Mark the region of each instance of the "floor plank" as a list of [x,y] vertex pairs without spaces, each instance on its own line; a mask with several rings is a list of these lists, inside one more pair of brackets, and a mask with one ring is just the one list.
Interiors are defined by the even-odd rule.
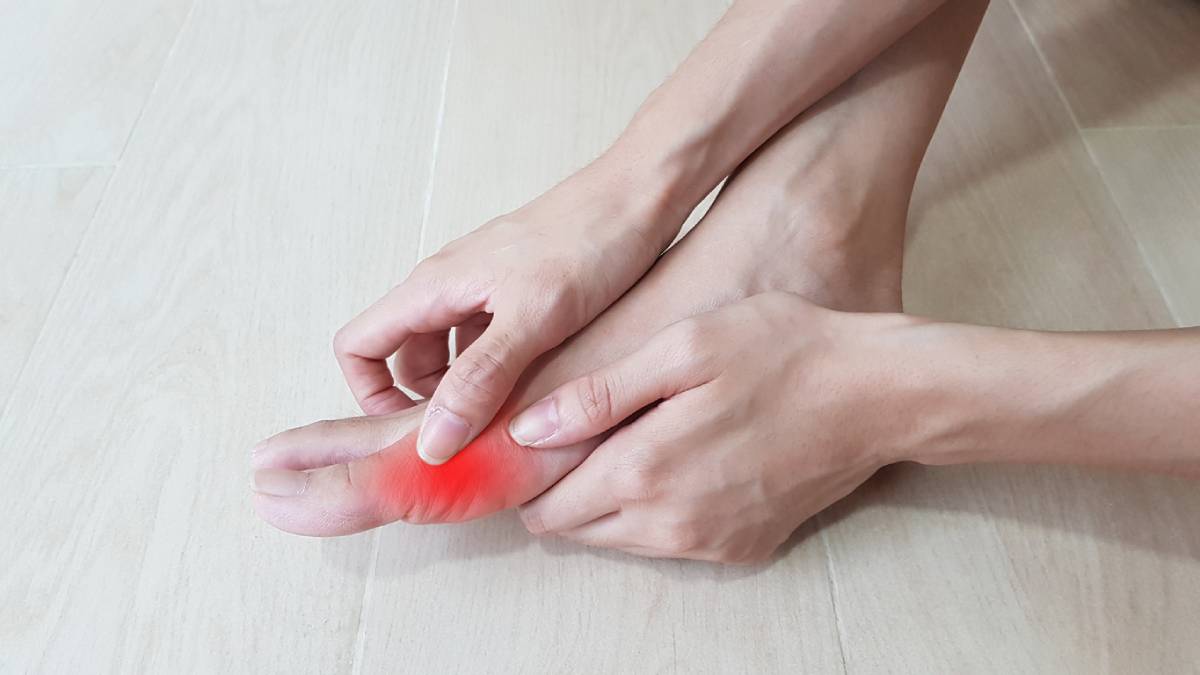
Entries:
[[45,317],[64,277],[81,238],[98,204],[111,172],[109,168],[82,168],[75,169],[0,170],[0,202],[4,207],[0,212],[0,250],[4,250],[4,263],[0,268],[0,410],[4,409],[12,389],[41,328]]
[[[400,525],[383,529],[364,625],[362,672],[391,672],[399,662],[416,672],[838,672],[841,668],[823,546],[815,538],[798,545],[784,560],[760,573],[665,561],[642,561],[529,538],[511,513],[463,526],[413,528]],[[457,20],[444,120],[423,254],[528,200],[598,153],[618,133],[643,98],[691,48],[725,7],[718,1],[559,3],[526,0],[503,4],[463,3]]]
[[[1183,632],[1193,624],[1200,595],[1200,534],[1193,525],[1200,498],[1190,484],[1158,478],[1049,469],[986,467],[937,470],[907,465],[892,467],[828,513],[833,522],[824,532],[831,545],[849,672],[1176,672],[1200,654]],[[914,202],[905,282],[906,304],[912,312],[974,322],[1059,329],[1141,328],[1173,325],[1167,307],[1030,42],[1021,40],[1019,20],[1007,3],[993,3],[931,149]]]
[[1005,3],[993,3],[925,161],[911,207],[905,276],[905,310],[945,319],[1006,326],[1064,330],[1097,330],[1172,326],[1173,322],[1158,288],[1075,127],[1027,39],[1022,39],[1016,16]]
[[[511,513],[462,526],[392,527],[354,538],[318,542],[277,533],[255,519],[247,502],[245,446],[279,428],[356,412],[328,352],[331,333],[442,243],[531,198],[599,151],[723,9],[724,0],[643,2],[387,2],[200,2],[185,27],[183,2],[0,2],[0,164],[113,163],[130,138],[119,167],[0,171],[1,391],[12,393],[0,423],[0,561],[0,672],[678,672],[1184,672],[1200,660],[1200,540],[1196,486],[1167,479],[1049,469],[892,467],[797,536],[781,561],[750,569],[644,560],[528,538]],[[1196,123],[1194,23],[1179,0],[1137,4],[1093,0],[1069,6],[1015,0],[1053,69],[1051,78],[1010,4],[996,1],[927,161],[914,204],[905,289],[910,311],[958,320],[1058,329],[1155,327],[1198,322],[1196,130],[1089,130],[1084,147],[1055,83],[1085,125]]]
[[118,159],[194,0],[0,0],[0,92],[0,166],[39,164],[112,164]]
[[198,5],[132,139],[0,424],[0,451],[8,461],[0,497],[0,605],[0,670],[42,672],[348,672],[351,668],[371,541],[366,537],[321,541],[279,534],[257,521],[250,507],[246,458],[252,442],[281,428],[353,409],[328,348],[332,331],[415,262],[420,214],[426,190],[451,19],[450,6],[442,2],[264,3],[218,0]]
[[1192,0],[1075,0],[1071,2],[1047,2],[1043,0],[1012,0],[1026,23],[1082,127],[1200,124],[1200,14],[1200,4]]
[[1183,325],[1200,326],[1200,127],[1193,128],[1158,129],[1097,130],[1087,132],[1085,137],[1098,163],[1103,176],[1134,236],[1138,241],[1168,300],[1176,319]]

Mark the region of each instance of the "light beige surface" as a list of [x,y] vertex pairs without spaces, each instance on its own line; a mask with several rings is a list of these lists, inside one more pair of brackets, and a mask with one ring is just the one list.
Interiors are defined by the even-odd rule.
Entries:
[[1161,287],[1176,319],[1183,325],[1200,325],[1200,125],[1178,128],[1113,130],[1089,130],[1085,135],[1107,184]]
[[1088,0],[1068,2],[1037,0],[1013,0],[1082,127],[1121,127],[1151,125],[1200,124],[1200,4],[1193,0]]
[[0,249],[3,253],[3,264],[0,268],[0,411],[4,407],[32,346],[36,340],[85,230],[92,218],[111,172],[109,168],[50,168],[37,170],[0,170]]
[[[1023,468],[891,469],[802,531],[781,561],[763,570],[637,559],[528,538],[510,513],[463,526],[393,527],[347,539],[320,541],[282,535],[256,522],[249,507],[245,455],[252,441],[281,427],[354,412],[327,349],[332,330],[442,243],[537,193],[595,154],[721,11],[722,1],[289,3],[206,0],[192,10],[170,3],[137,3],[137,49],[106,49],[104,94],[72,95],[82,67],[56,78],[12,78],[21,69],[0,67],[0,162],[53,165],[0,172],[2,385],[9,401],[0,420],[0,560],[0,672],[1183,672],[1199,661],[1200,551],[1196,486],[1158,478]],[[1199,322],[1200,138],[1195,128],[1081,130],[1080,124],[1196,122],[1197,100],[1186,74],[1096,101],[1088,92],[1120,91],[1131,73],[1152,80],[1163,58],[1195,48],[1164,13],[1195,21],[1182,0],[1137,13],[1133,4],[1091,0],[1066,6],[995,2],[930,153],[913,207],[905,298],[911,310],[955,319],[1060,329],[1164,326]],[[98,20],[70,0],[7,2],[0,35],[44,35],[18,54],[27,61],[92,64],[98,44],[128,44],[132,21]],[[1130,69],[1090,69],[1052,36],[1122,48]]]
[[0,605],[0,672],[345,672],[351,670],[371,546],[370,536],[322,542],[286,536],[256,523],[248,499],[247,446],[275,429],[352,410],[328,350],[331,332],[415,260],[453,11],[445,3],[257,3],[223,0],[198,3],[129,143],[18,382],[0,426],[6,468],[0,498]]
[[145,104],[194,0],[0,0],[0,121],[0,166],[83,164],[110,164],[117,160]]

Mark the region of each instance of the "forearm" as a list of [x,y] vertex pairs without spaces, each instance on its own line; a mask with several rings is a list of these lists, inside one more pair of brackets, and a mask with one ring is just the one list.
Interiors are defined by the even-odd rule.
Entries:
[[948,335],[952,345],[938,367],[944,383],[931,389],[940,392],[941,404],[930,428],[940,431],[915,458],[927,464],[946,464],[978,461],[1071,464],[1128,468],[1200,477],[1200,328],[1153,331],[1098,333],[1053,333],[989,328],[933,325],[932,329]]
[[869,3],[840,0],[739,0],[677,70],[647,99],[611,151],[621,162],[638,167],[665,200],[687,211],[771,135],[866,65],[870,61],[933,12],[945,0],[889,0]]

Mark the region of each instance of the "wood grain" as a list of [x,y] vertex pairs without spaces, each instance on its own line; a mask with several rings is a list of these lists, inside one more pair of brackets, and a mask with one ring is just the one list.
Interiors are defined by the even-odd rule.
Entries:
[[0,411],[4,407],[72,260],[81,238],[97,207],[111,171],[106,168],[73,169],[0,170],[0,245],[5,262],[0,268]]
[[1059,87],[1083,127],[1200,124],[1200,16],[1200,4],[1193,0],[1076,0],[1072,2],[1046,2],[1042,0],[1011,0],[1019,11],[1045,57]]
[[1173,322],[1158,289],[1071,120],[1012,9],[1004,3],[993,3],[924,163],[911,208],[905,275],[905,310],[951,320],[1043,329],[1094,330],[1172,326]]
[[259,3],[223,0],[199,4],[144,114],[29,362],[0,427],[0,447],[7,464],[0,497],[0,605],[0,670],[40,672],[346,672],[351,669],[370,546],[367,536],[322,542],[285,535],[263,525],[250,510],[246,454],[257,439],[284,427],[353,410],[328,348],[332,331],[413,264],[427,183],[452,12],[443,2]]
[[110,164],[118,159],[194,0],[0,0],[0,121],[0,166],[39,164]]
[[[937,470],[905,465],[890,468],[827,514],[838,605],[849,672],[1183,672],[1200,654],[1184,633],[1194,623],[1200,594],[1200,536],[1193,519],[1200,500],[1192,484],[1158,478],[1043,468],[984,466]],[[975,322],[1059,329],[1140,328],[1172,325],[1170,313],[1030,42],[1021,40],[1019,19],[1006,3],[993,3],[931,149],[914,203],[905,284],[907,306],[920,313]]]
[[1085,136],[1107,184],[1160,285],[1177,320],[1183,325],[1200,325],[1200,127],[1195,128],[1099,130],[1088,131]]
[[[0,672],[1189,672],[1200,659],[1200,539],[1196,485],[1158,478],[1017,467],[891,468],[798,534],[775,564],[748,569],[648,560],[529,538],[511,513],[460,526],[390,527],[359,537],[317,542],[275,532],[255,519],[249,506],[245,456],[251,443],[281,428],[356,412],[328,350],[333,331],[445,242],[526,201],[597,154],[724,9],[724,0],[519,2],[254,2],[173,0],[0,2],[0,165],[98,163],[102,167],[0,171],[0,359],[0,451],[7,461],[0,482]],[[1193,129],[1077,130],[1082,126],[1197,123],[1195,2],[995,2],[925,164],[912,210],[905,287],[909,310],[956,320],[1052,329],[1139,328],[1198,322],[1200,140]]]

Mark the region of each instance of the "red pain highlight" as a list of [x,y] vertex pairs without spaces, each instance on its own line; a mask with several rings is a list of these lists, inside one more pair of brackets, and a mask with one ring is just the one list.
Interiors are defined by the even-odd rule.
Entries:
[[533,460],[527,449],[515,443],[507,433],[507,423],[496,420],[454,457],[442,465],[429,465],[420,459],[416,450],[417,431],[412,432],[376,456],[383,466],[374,467],[370,493],[382,509],[398,518],[414,523],[457,522],[472,519],[517,506],[537,472],[528,464]]

